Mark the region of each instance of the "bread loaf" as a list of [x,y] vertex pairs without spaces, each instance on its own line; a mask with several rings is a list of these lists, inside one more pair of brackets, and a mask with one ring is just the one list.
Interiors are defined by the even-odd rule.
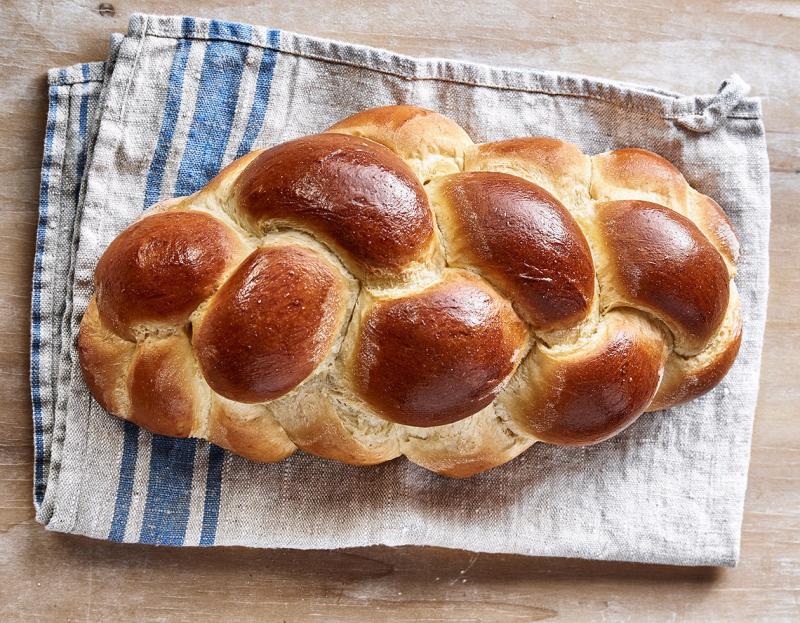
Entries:
[[593,156],[555,138],[529,137],[476,145],[459,125],[442,115],[412,106],[393,106],[362,111],[320,133],[249,154],[229,165],[197,194],[157,204],[112,241],[96,265],[94,294],[82,319],[78,348],[86,384],[107,411],[161,435],[203,438],[256,461],[278,461],[298,450],[362,466],[402,456],[440,474],[462,478],[507,462],[537,441],[566,445],[593,444],[619,433],[646,411],[660,410],[698,397],[718,383],[734,362],[742,334],[735,276],[739,242],[725,214],[712,199],[693,190],[672,163],[642,149],[623,149]]

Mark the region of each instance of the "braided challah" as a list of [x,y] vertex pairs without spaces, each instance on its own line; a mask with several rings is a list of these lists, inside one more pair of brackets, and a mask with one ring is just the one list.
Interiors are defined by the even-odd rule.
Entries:
[[692,189],[669,161],[642,149],[624,149],[589,157],[570,144],[551,138],[522,138],[475,145],[460,126],[442,115],[409,105],[361,111],[324,132],[251,153],[231,164],[197,194],[157,204],[110,243],[95,269],[95,292],[83,317],[78,346],[86,383],[103,408],[160,435],[203,438],[257,461],[278,461],[299,449],[353,464],[377,464],[403,454],[417,464],[449,476],[469,476],[511,460],[537,440],[564,445],[592,444],[615,435],[642,414],[691,400],[716,385],[731,366],[742,338],[739,302],[733,280],[739,245],[729,222],[716,202]]

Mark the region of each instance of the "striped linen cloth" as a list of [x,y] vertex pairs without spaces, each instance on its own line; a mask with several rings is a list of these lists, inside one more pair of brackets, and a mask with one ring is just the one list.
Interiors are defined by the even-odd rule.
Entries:
[[[108,61],[51,70],[33,284],[31,363],[35,458],[34,497],[38,520],[50,529],[117,541],[177,545],[239,545],[260,547],[331,548],[377,544],[435,545],[479,551],[685,564],[733,565],[737,561],[767,298],[769,208],[768,168],[759,100],[743,97],[746,86],[734,76],[715,95],[686,97],[658,90],[573,75],[495,68],[448,60],[421,59],[264,28],[202,19],[133,15],[126,35],[113,35]],[[400,102],[414,103],[451,115],[477,142],[540,133],[575,142],[588,154],[624,146],[642,146],[673,160],[693,186],[722,203],[744,243],[738,282],[745,318],[744,342],[736,365],[722,385],[702,399],[664,413],[646,415],[620,437],[594,447],[567,449],[538,444],[513,462],[480,476],[460,481],[441,478],[399,459],[377,467],[357,468],[301,454],[271,466],[253,463],[205,442],[155,436],[103,412],[87,392],[77,362],[74,339],[90,294],[94,264],[109,241],[151,204],[164,197],[192,194],[226,164],[247,151],[318,131],[361,108]]]

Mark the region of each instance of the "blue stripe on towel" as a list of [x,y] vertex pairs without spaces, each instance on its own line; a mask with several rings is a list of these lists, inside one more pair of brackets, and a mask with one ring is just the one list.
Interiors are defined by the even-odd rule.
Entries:
[[34,427],[34,448],[35,452],[34,469],[34,500],[37,507],[42,503],[45,489],[44,476],[44,453],[42,409],[40,379],[41,312],[42,261],[48,219],[50,170],[52,166],[52,150],[58,107],[58,85],[52,85],[49,89],[49,102],[42,169],[40,184],[40,207],[36,238],[36,246],[33,277],[31,316],[32,327],[31,342],[31,362],[30,377]]
[[205,546],[214,544],[215,540],[218,521],[220,503],[225,452],[222,448],[212,444],[209,446],[208,469],[206,481],[206,488],[202,528],[199,544]]
[[216,20],[212,20],[209,25],[209,38],[222,40],[231,42],[250,43],[252,36],[252,26],[245,24]]
[[189,516],[196,444],[195,439],[177,439],[153,434],[152,440],[149,478],[147,496],[139,541],[143,543],[167,545],[183,545]]
[[[196,192],[218,173],[222,167],[225,150],[230,134],[237,104],[240,82],[247,58],[248,45],[218,40],[208,42],[204,58],[193,119],[178,174],[175,191],[175,196],[184,196]],[[209,37],[214,38],[231,34],[226,31],[235,26],[240,30],[251,28],[243,25],[235,25],[212,21],[209,28]]]
[[121,461],[118,487],[116,496],[114,512],[108,538],[112,541],[120,542],[124,541],[133,489],[138,448],[139,427],[126,420],[123,424],[124,433],[123,451]]
[[[163,113],[161,126],[157,143],[147,178],[145,193],[144,209],[159,200],[164,172],[172,141],[173,133],[181,107],[183,80],[192,43],[192,39],[178,39],[170,70],[169,85]],[[184,18],[183,28],[185,36],[189,37],[193,31],[194,20],[190,18]]]
[[[79,112],[79,132],[80,142],[82,147],[79,151],[76,166],[76,177],[77,181],[76,188],[76,199],[75,204],[78,205],[86,161],[88,146],[84,144],[86,137],[88,121],[88,114],[89,98],[83,85],[84,92],[81,97]],[[89,64],[82,64],[82,74],[85,81],[89,81]]]
[[[276,63],[277,53],[275,49],[264,48],[257,78],[253,104],[248,119],[246,127],[236,154],[237,159],[250,151],[262,127],[270,95],[271,83]],[[269,35],[269,44],[274,47],[278,47],[280,40],[280,30],[270,30]]]

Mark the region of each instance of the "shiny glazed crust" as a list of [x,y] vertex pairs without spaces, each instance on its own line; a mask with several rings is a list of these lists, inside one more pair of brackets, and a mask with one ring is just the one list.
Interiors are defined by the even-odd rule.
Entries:
[[693,190],[673,165],[654,153],[630,148],[588,157],[575,146],[552,138],[526,137],[476,145],[455,121],[415,106],[392,106],[356,113],[324,132],[246,155],[226,167],[198,194],[156,204],[112,242],[97,262],[95,290],[81,323],[78,350],[86,384],[103,409],[161,435],[203,438],[256,461],[278,461],[298,449],[351,464],[371,465],[402,456],[442,475],[466,477],[507,462],[538,441],[563,445],[591,445],[617,434],[644,413],[689,401],[716,386],[734,362],[741,339],[741,315],[734,281],[740,246],[728,220],[716,201]]

